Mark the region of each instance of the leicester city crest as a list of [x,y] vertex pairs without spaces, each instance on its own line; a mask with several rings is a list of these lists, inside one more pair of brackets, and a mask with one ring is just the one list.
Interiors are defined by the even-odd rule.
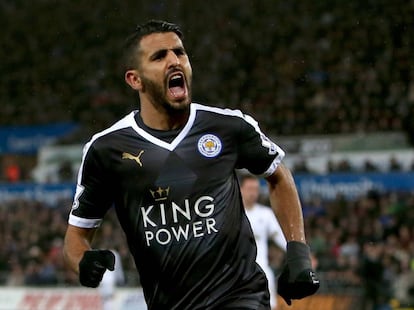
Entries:
[[220,153],[222,148],[222,144],[219,138],[216,136],[212,134],[206,134],[201,137],[198,141],[198,149],[201,154],[206,157],[215,157]]

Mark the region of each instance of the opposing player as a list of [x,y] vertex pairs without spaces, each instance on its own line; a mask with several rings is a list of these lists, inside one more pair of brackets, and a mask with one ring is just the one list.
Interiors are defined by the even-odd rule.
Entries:
[[272,309],[276,309],[277,304],[275,275],[269,263],[269,255],[268,251],[269,247],[269,241],[272,241],[277,247],[285,252],[287,243],[280,226],[271,208],[258,203],[260,192],[260,183],[258,178],[250,174],[244,173],[239,176],[241,193],[245,211],[250,223],[255,238],[257,249],[257,254],[256,261],[265,273],[268,280],[268,284],[270,295],[270,304]]
[[122,260],[117,250],[112,249],[110,250],[114,255],[115,259],[114,270],[107,270],[104,274],[102,279],[98,287],[102,300],[102,306],[103,304],[102,310],[112,310],[116,307],[114,307],[116,291],[117,286],[123,285],[125,281],[125,277],[122,264]]
[[246,309],[270,309],[266,277],[255,262],[256,252],[254,237],[244,213],[235,168],[245,168],[253,173],[265,175],[270,187],[270,199],[288,241],[287,251],[288,261],[285,299],[301,298],[314,293],[319,285],[311,268],[308,248],[306,244],[302,214],[296,189],[290,172],[281,162],[285,153],[261,132],[256,121],[239,111],[211,107],[191,102],[192,69],[182,41],[182,33],[177,25],[161,21],[151,21],[137,28],[127,41],[125,79],[127,84],[139,93],[140,109],[132,112],[109,128],[95,135],[85,146],[73,205],[65,238],[64,255],[68,265],[78,273],[81,285],[97,287],[106,269],[113,270],[114,256],[109,250],[91,248],[94,231],[98,228],[108,209],[114,206],[138,270],[149,310]]

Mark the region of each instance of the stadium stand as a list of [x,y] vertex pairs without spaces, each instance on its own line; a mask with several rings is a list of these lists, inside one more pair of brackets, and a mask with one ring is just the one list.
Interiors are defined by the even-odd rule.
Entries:
[[172,20],[182,25],[185,31],[186,45],[194,66],[194,100],[216,105],[242,108],[259,118],[265,130],[281,135],[346,133],[405,130],[412,136],[414,109],[414,85],[412,49],[414,44],[410,30],[413,25],[413,2],[377,0],[345,2],[341,1],[283,2],[226,1],[214,3],[183,0],[175,2],[159,1],[146,4],[130,1],[114,4],[108,1],[58,4],[54,1],[46,0],[30,4],[20,1],[2,1],[0,15],[3,22],[2,35],[5,46],[1,51],[1,71],[5,73],[0,88],[0,124],[36,124],[69,120],[83,123],[85,134],[108,125],[136,104],[124,84],[120,61],[123,41],[135,24],[151,17]]
[[[0,1],[1,32],[3,47],[0,51],[0,126],[35,126],[60,122],[74,122],[80,125],[79,130],[60,140],[60,144],[82,144],[95,132],[104,128],[138,105],[137,99],[125,85],[121,68],[122,41],[137,22],[145,21],[148,17],[165,19],[181,24],[185,31],[185,41],[194,69],[194,100],[224,107],[239,108],[257,118],[263,130],[276,137],[289,137],[337,135],[392,134],[398,131],[413,147],[414,143],[414,38],[412,31],[414,24],[414,1],[394,0],[339,1],[251,1],[247,0],[211,1],[117,1],[76,1],[58,2],[50,0],[29,1]],[[314,196],[303,200],[308,239],[317,262],[323,285],[319,296],[315,296],[309,309],[340,309],[339,305],[355,310],[360,309],[374,300],[388,309],[414,305],[412,296],[401,302],[397,292],[414,290],[400,278],[414,268],[414,200],[412,191],[370,191],[354,199],[338,195],[335,199],[327,200]],[[60,252],[70,201],[57,201],[52,205],[26,199],[16,199],[0,203],[0,286],[78,286],[77,279],[63,267]],[[1,185],[32,181],[37,156],[5,153],[0,151]],[[96,245],[106,247],[109,238],[122,256],[126,275],[126,286],[138,286],[139,281],[120,229],[112,212],[97,235]],[[338,158],[323,169],[325,173],[350,172],[353,168],[349,161]],[[414,172],[414,163],[398,162],[390,156],[386,171]],[[375,168],[367,159],[354,173],[364,173]],[[300,173],[310,173],[306,162],[299,161],[295,169]],[[66,183],[74,180],[67,165],[61,172]],[[278,270],[280,260],[274,256],[274,269]]]

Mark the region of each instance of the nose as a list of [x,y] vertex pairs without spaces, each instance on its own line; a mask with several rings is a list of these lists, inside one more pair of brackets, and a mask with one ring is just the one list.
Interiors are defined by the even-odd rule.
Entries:
[[173,51],[169,50],[171,51],[168,51],[167,59],[168,63],[168,67],[174,67],[179,65],[180,63],[179,57]]

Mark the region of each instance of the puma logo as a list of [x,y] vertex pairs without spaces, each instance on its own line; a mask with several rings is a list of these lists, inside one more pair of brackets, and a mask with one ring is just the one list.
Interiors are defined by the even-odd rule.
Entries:
[[134,160],[138,165],[142,167],[143,166],[141,161],[140,158],[141,156],[144,152],[144,150],[141,150],[137,156],[135,156],[127,152],[123,152],[122,155],[122,159],[127,159]]

